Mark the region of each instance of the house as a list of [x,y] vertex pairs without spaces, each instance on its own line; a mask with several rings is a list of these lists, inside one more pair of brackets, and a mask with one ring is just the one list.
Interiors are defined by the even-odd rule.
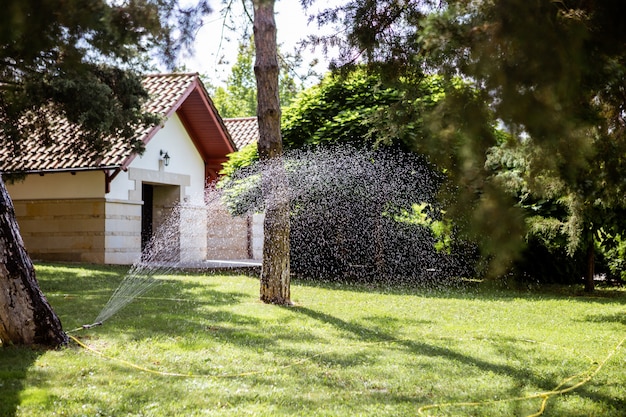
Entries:
[[53,145],[46,146],[35,136],[24,143],[26,153],[19,158],[12,158],[8,149],[0,150],[0,168],[3,172],[22,171],[27,174],[25,180],[6,185],[15,206],[18,221],[27,250],[34,259],[50,261],[70,261],[109,264],[131,264],[138,260],[155,230],[165,222],[175,206],[183,207],[177,213],[177,223],[180,229],[174,239],[178,251],[189,260],[204,260],[207,256],[207,216],[204,204],[205,185],[216,178],[223,162],[238,148],[214,106],[197,74],[162,74],[145,76],[143,83],[151,98],[146,104],[146,110],[159,114],[164,120],[161,124],[138,130],[137,134],[145,144],[145,152],[140,155],[129,150],[122,141],[113,141],[112,149],[94,163],[94,156],[75,151],[70,147],[78,129],[63,119],[55,120],[51,130],[55,140]]

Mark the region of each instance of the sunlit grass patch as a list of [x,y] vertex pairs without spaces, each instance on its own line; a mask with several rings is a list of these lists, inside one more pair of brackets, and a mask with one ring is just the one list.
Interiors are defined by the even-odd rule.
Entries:
[[[258,278],[237,274],[180,274],[158,276],[161,283],[110,318],[103,326],[72,333],[87,349],[75,344],[54,352],[11,347],[0,350],[0,416],[109,416],[130,415],[159,416],[237,416],[249,415],[272,416],[413,416],[420,415],[451,416],[535,415],[541,408],[543,399],[536,394],[566,388],[589,379],[571,392],[548,396],[542,416],[623,415],[626,403],[623,349],[616,349],[626,335],[623,313],[626,295],[620,291],[587,297],[560,288],[534,292],[476,286],[438,291],[416,288],[385,288],[297,282],[291,286],[295,307],[271,306],[258,302]],[[95,318],[124,274],[125,268],[37,265],[40,284],[68,330]]]

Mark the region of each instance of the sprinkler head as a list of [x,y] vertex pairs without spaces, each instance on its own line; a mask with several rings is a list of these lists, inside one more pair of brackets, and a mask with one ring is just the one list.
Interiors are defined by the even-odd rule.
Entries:
[[82,325],[83,330],[84,329],[89,329],[98,326],[100,326],[104,323],[100,322],[96,322],[92,324],[88,324]]

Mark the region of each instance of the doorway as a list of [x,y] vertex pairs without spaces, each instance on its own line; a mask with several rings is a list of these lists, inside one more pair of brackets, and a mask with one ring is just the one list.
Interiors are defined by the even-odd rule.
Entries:
[[[141,220],[141,244],[142,258],[145,260],[157,256],[163,262],[169,261],[174,262],[178,260],[180,255],[180,217],[176,208],[180,199],[180,186],[149,183],[142,183],[142,200],[143,202]],[[146,256],[146,252],[151,250],[150,246],[153,238],[159,240],[158,248],[161,253],[157,254],[152,253]]]
[[153,224],[154,192],[154,186],[151,184],[142,183],[142,200],[143,202],[141,216],[141,252],[143,254],[147,247],[153,234]]

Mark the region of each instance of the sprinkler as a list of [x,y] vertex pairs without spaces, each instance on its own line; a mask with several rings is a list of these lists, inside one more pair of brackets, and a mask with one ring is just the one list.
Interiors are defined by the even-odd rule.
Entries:
[[92,324],[86,324],[81,326],[83,330],[84,329],[89,329],[97,326],[101,326],[103,323],[100,321],[99,321]]

